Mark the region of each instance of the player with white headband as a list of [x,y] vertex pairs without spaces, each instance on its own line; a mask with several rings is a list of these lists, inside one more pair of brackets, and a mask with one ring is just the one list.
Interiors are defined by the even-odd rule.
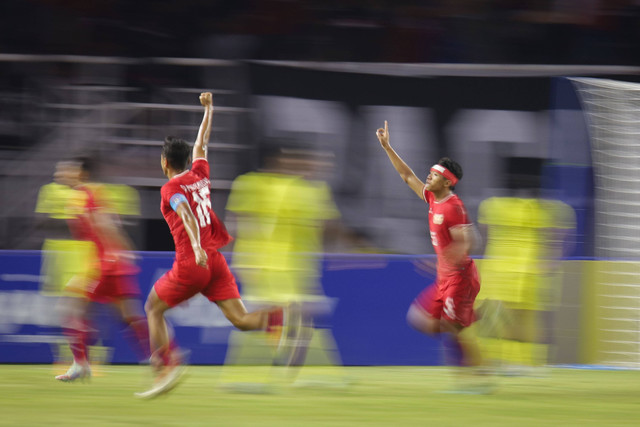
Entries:
[[407,317],[409,324],[417,330],[426,334],[443,334],[445,348],[457,358],[456,363],[465,366],[479,366],[481,362],[478,346],[472,335],[463,332],[475,321],[474,302],[480,288],[479,276],[474,262],[468,255],[473,244],[475,234],[463,203],[453,191],[455,186],[462,177],[462,169],[458,163],[445,156],[432,166],[425,182],[421,181],[390,145],[388,124],[385,120],[385,127],[378,129],[376,135],[395,169],[414,192],[430,206],[428,216],[431,241],[437,256],[437,271],[435,283],[426,289],[415,299],[408,312]]

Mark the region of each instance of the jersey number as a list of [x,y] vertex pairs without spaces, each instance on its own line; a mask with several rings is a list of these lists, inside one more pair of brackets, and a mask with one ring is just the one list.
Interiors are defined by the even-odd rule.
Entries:
[[448,296],[445,300],[444,307],[444,311],[445,313],[450,319],[455,320],[456,318],[455,308],[455,304],[452,298]]
[[211,206],[210,197],[210,192],[208,187],[204,187],[200,189],[192,192],[193,199],[197,204],[196,211],[198,218],[201,229],[207,225],[211,224],[210,211]]

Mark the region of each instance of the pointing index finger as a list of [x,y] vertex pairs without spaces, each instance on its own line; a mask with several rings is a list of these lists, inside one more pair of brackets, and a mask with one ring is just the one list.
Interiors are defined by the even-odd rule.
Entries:
[[385,133],[388,133],[388,123],[386,119],[385,122]]

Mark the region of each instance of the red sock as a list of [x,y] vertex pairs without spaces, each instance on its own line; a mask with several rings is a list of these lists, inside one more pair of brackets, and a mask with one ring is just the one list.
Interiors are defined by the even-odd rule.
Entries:
[[172,355],[174,351],[178,348],[177,345],[172,338],[168,345],[158,348],[155,353],[160,359],[165,366],[171,364],[172,360]]
[[135,318],[129,319],[128,324],[129,330],[127,334],[132,344],[132,346],[136,352],[140,360],[145,360],[149,358],[150,354],[149,333],[147,319],[144,317],[137,317]]
[[87,321],[83,319],[77,319],[72,321],[71,321],[68,327],[64,328],[64,334],[68,337],[71,351],[75,362],[82,364],[86,364],[88,360],[88,351],[87,342],[89,334],[89,325]]

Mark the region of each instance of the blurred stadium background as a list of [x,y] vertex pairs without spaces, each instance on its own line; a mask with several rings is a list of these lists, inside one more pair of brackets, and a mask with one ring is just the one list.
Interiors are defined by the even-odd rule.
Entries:
[[[0,198],[4,201],[0,216],[0,334],[3,362],[50,362],[56,351],[33,346],[39,336],[51,337],[55,313],[32,314],[41,280],[39,252],[50,233],[38,220],[36,205],[41,188],[52,181],[56,163],[82,151],[99,155],[102,180],[134,190],[125,226],[143,255],[142,286],[147,290],[162,267],[170,265],[170,254],[152,253],[173,250],[171,238],[158,209],[163,177],[158,163],[163,136],[174,134],[193,141],[202,114],[196,98],[202,90],[212,90],[216,109],[211,147],[213,209],[224,219],[231,184],[240,174],[258,169],[265,154],[277,147],[310,151],[331,160],[323,171],[341,215],[341,229],[326,242],[323,284],[327,295],[339,301],[333,321],[338,349],[346,365],[440,365],[435,341],[417,345],[418,334],[405,330],[404,313],[412,298],[433,276],[416,268],[416,260],[434,253],[427,238],[425,208],[400,181],[379,148],[373,131],[388,119],[394,146],[421,177],[438,157],[448,155],[463,165],[465,176],[457,190],[488,245],[496,219],[487,217],[482,202],[501,197],[542,198],[563,203],[542,209],[539,228],[566,230],[561,239],[547,238],[536,259],[546,262],[528,271],[552,297],[543,301],[545,342],[553,346],[547,361],[556,364],[588,364],[630,368],[640,367],[640,229],[638,225],[640,198],[639,152],[640,4],[633,0],[465,1],[311,1],[295,0],[163,2],[12,0],[0,4]],[[221,344],[227,337],[212,339],[211,327],[227,326],[220,319],[195,324],[205,332],[192,331],[194,343]],[[220,363],[225,350],[204,346],[200,363]],[[184,327],[195,326],[188,320],[205,312],[196,310],[182,317]],[[381,309],[391,285],[398,293]],[[376,332],[366,331],[368,318],[376,318]],[[132,358],[124,353],[113,360],[126,363]],[[484,245],[473,254],[480,259],[486,254]],[[512,245],[524,237],[515,230]]]

